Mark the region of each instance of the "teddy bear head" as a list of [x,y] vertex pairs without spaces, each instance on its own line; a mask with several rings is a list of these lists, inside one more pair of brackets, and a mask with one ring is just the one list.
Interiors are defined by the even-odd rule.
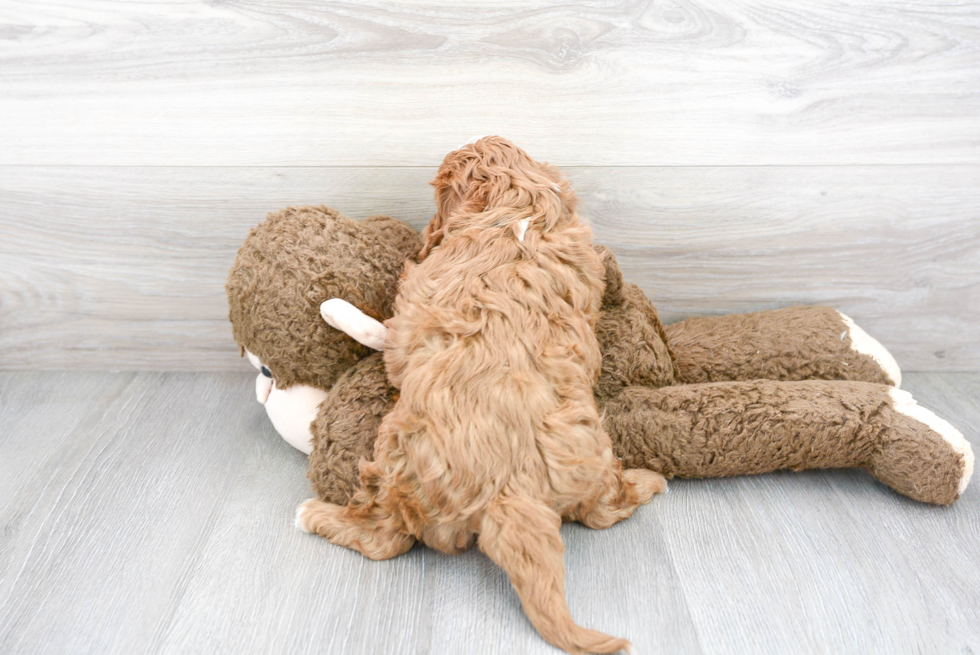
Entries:
[[379,322],[391,316],[399,277],[406,259],[414,257],[421,247],[421,238],[411,227],[393,218],[380,215],[356,222],[329,208],[307,206],[290,208],[270,214],[264,222],[252,229],[238,253],[226,285],[233,336],[245,355],[281,390],[300,385],[327,391],[344,372],[373,351],[328,325],[320,316],[320,304],[327,299],[342,298]]

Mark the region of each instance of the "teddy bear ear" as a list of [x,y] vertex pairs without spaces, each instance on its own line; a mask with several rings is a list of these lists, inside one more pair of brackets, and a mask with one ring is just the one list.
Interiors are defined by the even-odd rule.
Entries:
[[606,285],[602,301],[603,305],[617,305],[622,304],[624,300],[623,281],[622,273],[615,256],[610,249],[605,246],[595,246],[595,249],[600,258],[605,269],[605,279]]
[[402,254],[404,259],[415,259],[422,246],[422,238],[418,232],[406,223],[386,215],[375,215],[362,220],[361,224],[372,228],[379,232],[384,240]]

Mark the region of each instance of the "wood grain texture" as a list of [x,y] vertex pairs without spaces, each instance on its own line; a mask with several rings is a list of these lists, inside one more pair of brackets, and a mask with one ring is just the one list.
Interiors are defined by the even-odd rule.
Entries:
[[[27,482],[4,499],[4,579],[0,589],[0,652],[105,653],[152,652],[176,607],[205,545],[229,483],[241,474],[241,463],[253,443],[261,441],[263,424],[247,413],[230,411],[241,397],[243,378],[150,374],[109,377],[110,394],[98,389],[106,373],[73,378],[79,390],[93,389],[82,421],[58,443],[37,443],[32,453],[39,464],[25,460],[20,477]],[[18,413],[44,412],[67,423],[78,420],[70,405],[12,404],[5,395],[2,403]],[[56,376],[57,385],[27,374],[20,379],[40,398],[57,397],[65,383]],[[19,428],[3,434],[5,454],[10,444],[35,441],[37,433]],[[237,435],[236,440],[212,438],[220,433]]]
[[408,3],[178,2],[14,0],[0,9],[0,164],[149,165],[436,165],[443,155],[475,134],[504,133],[536,155],[562,165],[667,165],[980,163],[980,8],[974,3],[879,0],[628,2],[511,2],[480,6],[434,0]]
[[[657,505],[657,511],[705,652],[812,653],[977,652],[980,636],[980,526],[976,519],[980,506],[980,494],[974,485],[950,508],[926,506],[894,494],[861,470],[792,472],[709,481],[674,481],[672,502]],[[921,402],[958,426],[977,451],[980,410],[976,403],[980,375],[910,374],[903,385]]]
[[[260,406],[252,401],[252,376],[241,374],[92,373],[8,372],[0,378],[0,606],[0,652],[34,653],[350,653],[558,653],[535,634],[504,574],[476,551],[453,557],[418,547],[394,560],[376,563],[293,528],[292,511],[309,494],[304,458],[276,436]],[[980,652],[980,488],[974,483],[954,506],[944,508],[915,504],[858,471],[813,471],[729,479],[672,481],[669,491],[623,523],[603,532],[564,525],[569,604],[579,622],[633,639],[638,651],[708,654]],[[975,448],[980,444],[980,373],[907,375],[906,386],[924,404],[959,426]]]
[[[4,469],[18,470],[20,490],[0,505],[2,548],[0,598],[0,652],[35,653],[323,653],[554,652],[528,624],[506,576],[476,551],[456,558],[419,548],[389,562],[375,563],[292,527],[293,510],[309,493],[304,457],[280,440],[251,394],[251,376],[237,374],[0,373],[0,417],[24,416],[0,441]],[[672,650],[697,653],[697,638],[656,524],[635,522],[599,533],[566,525],[569,601],[578,619],[595,627],[642,636],[645,631]],[[613,568],[606,549],[622,552],[643,551],[647,556]],[[34,429],[49,430],[58,424],[77,426],[31,442]],[[67,392],[90,403],[49,402]],[[9,449],[33,455],[6,460]]]
[[[977,370],[980,363],[980,166],[892,166],[884,167],[743,167],[567,168],[598,241],[614,248],[628,279],[641,285],[668,322],[689,316],[772,309],[796,303],[832,305],[847,313],[892,351],[907,370]],[[326,203],[356,218],[387,212],[421,229],[433,212],[429,168],[196,168],[4,167],[0,174],[0,369],[247,370],[230,336],[223,285],[236,252],[248,231],[270,211],[298,203]]]

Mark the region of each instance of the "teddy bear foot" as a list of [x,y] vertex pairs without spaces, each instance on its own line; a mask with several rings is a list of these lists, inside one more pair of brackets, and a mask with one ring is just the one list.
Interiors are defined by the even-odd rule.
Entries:
[[855,323],[850,317],[838,311],[841,319],[847,328],[847,332],[841,335],[842,340],[846,335],[850,340],[851,349],[861,354],[871,357],[881,368],[883,373],[895,388],[901,387],[901,372],[897,362],[888,350],[877,340],[872,337]]
[[955,502],[967,487],[975,465],[971,446],[952,425],[917,404],[910,394],[887,385],[864,382],[811,380],[786,382],[759,380],[752,381],[680,385],[655,390],[638,387],[627,388],[613,403],[606,403],[604,426],[625,468],[649,468],[670,477],[695,478],[756,474],[780,470],[862,467],[895,491],[920,502],[945,505]]
[[[958,498],[967,488],[973,473],[975,461],[971,445],[956,428],[930,410],[918,404],[910,393],[893,388],[889,393],[892,408],[909,423],[905,428],[915,433],[915,443],[921,445],[921,450],[911,453],[902,441],[884,443],[874,462],[874,474],[892,486],[896,486],[881,476],[898,475],[897,483],[911,488],[902,491],[914,499],[940,504],[949,504]],[[908,472],[914,469],[922,469],[913,477],[908,477]],[[904,480],[916,480],[915,485],[907,485]]]

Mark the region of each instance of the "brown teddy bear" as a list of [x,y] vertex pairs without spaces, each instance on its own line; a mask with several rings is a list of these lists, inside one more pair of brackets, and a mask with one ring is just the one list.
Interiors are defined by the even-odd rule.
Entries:
[[[603,352],[603,371],[594,391],[608,432],[625,468],[649,468],[670,477],[718,477],[790,469],[862,467],[896,491],[918,501],[940,504],[953,503],[967,487],[975,461],[970,445],[956,429],[898,389],[901,374],[890,353],[845,316],[830,308],[801,306],[774,311],[689,320],[663,327],[653,305],[636,285],[625,283],[613,253],[600,247],[607,274],[603,313],[596,330]],[[377,216],[356,222],[327,207],[294,207],[272,214],[249,234],[233,265],[227,287],[234,338],[259,372],[256,395],[287,442],[311,455],[308,475],[318,498],[345,505],[359,483],[358,461],[371,458],[380,420],[393,406],[397,393],[388,382],[379,349],[404,262],[418,253],[422,239],[411,227],[391,217]],[[359,341],[329,323],[350,331]]]

